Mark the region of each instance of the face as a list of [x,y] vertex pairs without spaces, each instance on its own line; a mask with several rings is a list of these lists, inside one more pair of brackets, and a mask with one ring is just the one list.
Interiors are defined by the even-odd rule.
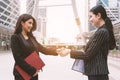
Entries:
[[22,24],[22,30],[24,30],[26,32],[30,32],[33,27],[33,19],[30,19],[25,22],[20,23]]
[[99,16],[94,14],[92,13],[94,12],[89,12],[89,20],[93,26],[98,26],[99,24]]

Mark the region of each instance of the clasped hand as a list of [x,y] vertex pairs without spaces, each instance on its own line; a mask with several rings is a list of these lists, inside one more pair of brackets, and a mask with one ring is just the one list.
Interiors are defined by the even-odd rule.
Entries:
[[71,50],[67,48],[60,48],[55,51],[62,57],[67,56],[69,53],[70,55]]

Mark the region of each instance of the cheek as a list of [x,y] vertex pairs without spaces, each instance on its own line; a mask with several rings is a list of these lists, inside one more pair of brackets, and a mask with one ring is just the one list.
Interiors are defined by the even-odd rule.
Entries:
[[96,23],[96,19],[95,18],[91,18],[90,21],[93,25],[94,24]]
[[99,24],[98,23],[98,19],[95,19],[94,22],[95,25]]
[[29,29],[28,28],[28,27],[25,23],[23,26],[24,31],[25,30]]
[[93,26],[97,25],[96,24],[96,20],[93,18],[91,18],[90,21]]
[[25,30],[27,27],[26,23],[23,27],[24,27]]
[[94,19],[92,18],[91,17],[89,21],[92,23],[94,23]]
[[31,25],[28,23],[26,23],[25,26],[27,28]]

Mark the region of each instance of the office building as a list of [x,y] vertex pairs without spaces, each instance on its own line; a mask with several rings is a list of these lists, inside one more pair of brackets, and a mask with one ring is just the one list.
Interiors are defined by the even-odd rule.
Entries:
[[17,20],[20,12],[19,7],[20,9],[19,0],[0,0],[0,41],[1,43],[4,39],[5,40],[9,39],[10,41],[10,38],[13,33],[15,26]]
[[96,4],[99,5],[103,5],[101,6],[108,7],[109,5],[109,0],[98,0]]
[[[34,34],[36,35],[39,40],[37,41],[40,41],[45,39],[46,37],[46,8],[42,7],[43,8],[39,7],[39,1],[42,1],[40,0],[27,0],[26,5],[26,9],[27,11],[26,12],[31,15],[36,19],[37,23],[37,28]],[[44,41],[42,41],[42,42],[43,42]]]

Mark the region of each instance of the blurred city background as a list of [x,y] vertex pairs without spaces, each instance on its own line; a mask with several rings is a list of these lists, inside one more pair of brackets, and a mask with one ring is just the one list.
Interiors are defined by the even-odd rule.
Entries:
[[[117,47],[109,53],[109,61],[108,59],[110,74],[110,80],[120,80],[120,51],[120,0],[0,0],[0,72],[0,79],[3,80],[14,80],[12,72],[14,64],[14,62],[13,57],[11,53],[10,40],[11,36],[14,32],[15,26],[17,20],[20,15],[26,13],[32,15],[37,21],[37,29],[34,33],[34,34],[38,41],[46,47],[65,47],[70,48],[79,49],[83,43],[83,41],[80,36],[82,32],[83,37],[84,36],[86,42],[93,33],[97,29],[91,25],[88,20],[89,20],[89,16],[88,15],[89,11],[93,6],[98,5],[103,5],[107,12],[108,17],[110,18],[113,24],[114,29],[114,33]],[[51,56],[45,56],[41,54],[41,56],[44,60],[46,62],[47,66],[45,66],[44,71],[39,73],[40,75],[40,80],[87,80],[87,77],[83,75],[82,74],[71,70],[71,67],[74,61],[74,59],[70,59],[69,55],[65,57],[64,58]]]

